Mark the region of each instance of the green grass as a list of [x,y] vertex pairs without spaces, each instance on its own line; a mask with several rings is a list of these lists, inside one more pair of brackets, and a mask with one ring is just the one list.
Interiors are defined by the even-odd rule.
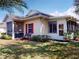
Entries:
[[40,43],[26,42],[20,42],[22,43],[18,42],[15,44],[5,45],[1,45],[0,48],[0,59],[79,59],[79,46],[78,48],[79,43],[77,43],[77,47],[75,44],[69,43],[65,44],[59,43],[53,43],[49,42],[45,43]]

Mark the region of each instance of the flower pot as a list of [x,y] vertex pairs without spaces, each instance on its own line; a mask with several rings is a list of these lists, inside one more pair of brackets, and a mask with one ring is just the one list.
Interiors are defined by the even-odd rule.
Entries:
[[69,41],[69,39],[68,38],[64,38],[64,41]]
[[78,41],[79,41],[79,37],[76,37],[75,40]]

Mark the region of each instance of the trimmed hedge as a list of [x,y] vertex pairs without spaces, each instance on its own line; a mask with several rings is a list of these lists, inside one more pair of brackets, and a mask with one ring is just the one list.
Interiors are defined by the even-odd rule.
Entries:
[[32,36],[31,40],[33,41],[40,42],[49,42],[47,41],[51,40],[50,36],[46,35],[36,35]]
[[7,40],[11,40],[12,38],[10,35],[2,34],[1,39]]

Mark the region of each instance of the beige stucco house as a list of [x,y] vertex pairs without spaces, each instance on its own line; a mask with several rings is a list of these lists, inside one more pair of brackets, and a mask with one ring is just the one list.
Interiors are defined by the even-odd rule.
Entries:
[[5,24],[6,23],[7,30],[7,34],[12,36],[12,39],[23,37],[24,35],[29,33],[33,35],[47,35],[51,36],[52,40],[53,39],[63,40],[64,35],[63,37],[64,33],[65,33],[69,32],[67,31],[74,32],[77,30],[77,26],[76,19],[70,16],[63,16],[57,17],[46,14],[38,11],[31,11],[24,17],[19,17],[11,15],[7,15],[5,19],[4,20]]

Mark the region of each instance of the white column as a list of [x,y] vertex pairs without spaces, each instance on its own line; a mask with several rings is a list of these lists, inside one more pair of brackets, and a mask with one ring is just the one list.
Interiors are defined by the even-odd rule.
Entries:
[[41,35],[45,34],[44,33],[43,29],[44,31],[44,24],[42,24],[40,30]]
[[14,27],[14,21],[12,21],[12,37],[13,41],[15,38]]
[[24,24],[23,29],[24,36],[26,33],[26,24],[24,22],[23,26]]
[[64,33],[67,33],[67,21],[65,21],[64,24]]

